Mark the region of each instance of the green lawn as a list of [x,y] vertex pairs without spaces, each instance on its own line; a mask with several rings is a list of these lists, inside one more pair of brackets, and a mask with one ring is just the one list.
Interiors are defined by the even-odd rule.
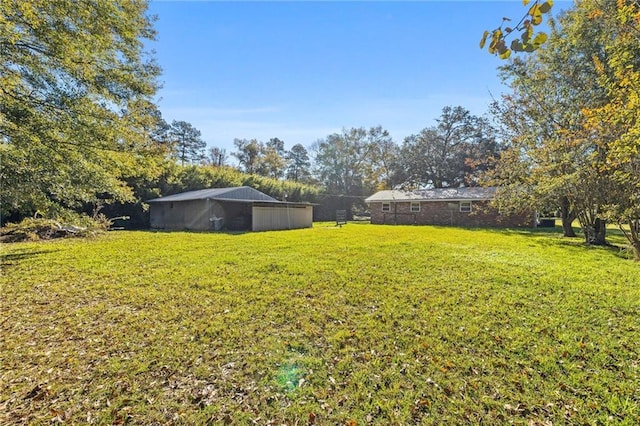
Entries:
[[114,232],[95,239],[7,244],[2,246],[0,325],[0,424],[67,422],[71,423],[186,424],[351,424],[415,424],[512,423],[530,425],[565,424],[640,424],[640,265],[615,248],[590,248],[554,233],[349,224],[341,228],[316,224],[311,230],[237,234]]

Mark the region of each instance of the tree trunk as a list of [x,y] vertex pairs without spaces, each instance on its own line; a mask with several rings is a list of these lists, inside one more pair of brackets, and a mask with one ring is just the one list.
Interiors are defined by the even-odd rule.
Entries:
[[621,225],[620,228],[621,230],[627,238],[631,246],[635,260],[640,262],[640,220],[630,220],[628,223],[630,229],[627,232]]
[[577,236],[572,226],[572,221],[573,223],[574,218],[562,216],[562,222],[563,236],[566,237],[577,237]]
[[606,238],[606,221],[598,218],[596,218],[593,223],[587,225],[583,227],[585,238],[585,243],[593,245],[607,245]]
[[636,239],[635,241],[631,242],[632,250],[633,250],[634,260],[640,262],[640,239]]
[[572,226],[572,222],[576,219],[577,215],[571,210],[570,204],[567,198],[563,197],[560,202],[561,202],[561,215],[563,234],[564,237],[575,237],[577,236]]

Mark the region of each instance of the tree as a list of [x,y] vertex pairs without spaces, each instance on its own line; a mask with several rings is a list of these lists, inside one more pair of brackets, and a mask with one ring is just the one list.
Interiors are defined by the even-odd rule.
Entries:
[[251,174],[255,173],[258,166],[259,157],[261,153],[262,149],[261,143],[254,139],[249,140],[245,139],[234,139],[234,144],[238,150],[231,153],[238,161],[242,170],[246,173]]
[[484,118],[480,118],[476,120],[477,131],[478,131],[476,139],[472,143],[465,145],[465,158],[464,162],[465,178],[465,186],[481,186],[482,176],[491,170],[495,165],[495,160],[504,149],[504,145],[499,138],[494,125]]
[[205,158],[204,151],[207,143],[201,139],[201,132],[188,122],[184,121],[178,121],[174,120],[171,125],[169,132],[169,138],[172,145],[174,156],[183,166],[187,163],[197,163]]
[[215,167],[220,167],[225,165],[227,160],[227,155],[226,150],[217,147],[213,147],[209,149],[209,159],[212,165],[217,166]]
[[269,141],[264,144],[266,149],[270,149],[272,150],[277,154],[281,156],[285,156],[285,148],[284,141],[283,141],[278,138],[271,138]]
[[474,167],[472,163],[480,161],[480,157],[491,155],[498,146],[494,138],[487,120],[471,115],[469,111],[459,106],[443,108],[441,117],[437,120],[438,126],[423,129],[419,134],[406,137],[400,151],[400,162],[405,184],[411,184],[417,186],[429,186],[437,188],[448,187],[458,187],[473,182],[466,179],[468,174]]
[[363,195],[363,189],[365,169],[365,164],[370,154],[370,145],[367,139],[367,129],[359,128],[343,129],[341,133],[334,133],[321,140],[317,141],[312,147],[315,152],[314,164],[317,178],[329,193],[343,195]]
[[152,126],[149,132],[152,143],[159,149],[161,150],[166,158],[170,158],[174,156],[174,145],[171,139],[171,134],[172,126],[164,120],[160,111],[156,109],[157,110],[151,112],[152,120]]
[[86,0],[81,7],[74,2],[39,0],[5,0],[0,3],[0,134],[2,188],[0,192],[3,213],[31,214],[35,211],[54,213],[60,209],[74,208],[99,200],[131,200],[134,196],[123,177],[146,172],[142,166],[148,157],[157,154],[156,145],[149,136],[157,120],[152,99],[157,87],[156,79],[160,71],[143,48],[143,39],[153,40],[154,34],[151,20],[146,16],[147,2],[124,0]]
[[599,173],[609,175],[613,182],[609,201],[604,208],[604,217],[618,224],[630,243],[636,260],[640,260],[640,5],[636,2],[605,2],[585,1],[581,6],[596,25],[602,25],[609,29],[604,35],[603,45],[606,55],[602,60],[594,56],[599,85],[606,90],[608,101],[599,107],[584,109],[586,134],[597,134],[598,152],[605,154],[599,164]]
[[576,131],[580,116],[579,101],[563,81],[560,74],[549,74],[537,71],[529,74],[525,71],[537,68],[533,63],[529,65],[528,61],[517,61],[503,68],[503,76],[510,84],[514,91],[493,104],[491,109],[499,126],[499,131],[509,147],[500,156],[495,168],[484,173],[485,183],[501,187],[500,196],[494,201],[502,211],[521,211],[527,209],[543,212],[560,212],[564,236],[576,237],[571,223],[577,218],[578,211],[575,197],[569,197],[571,184],[576,179],[580,159],[584,155],[579,144],[570,141],[567,135],[570,130]]
[[277,179],[281,179],[285,174],[287,162],[285,156],[284,142],[277,138],[273,138],[264,144],[260,143],[260,156],[258,161],[258,165],[255,172],[260,175]]
[[298,182],[308,182],[310,175],[310,170],[311,162],[306,148],[301,144],[295,144],[286,154],[286,159],[288,163],[288,166],[286,174],[286,179]]
[[389,133],[380,126],[370,128],[367,135],[369,147],[369,153],[366,161],[364,165],[365,169],[364,175],[365,187],[371,192],[384,189],[390,189],[394,186],[399,152],[397,144],[393,141]]
[[[510,189],[520,192],[527,187],[530,205],[538,207],[552,200],[579,218],[587,244],[606,244],[606,219],[621,220],[619,213],[623,211],[632,222],[637,198],[636,177],[629,180],[622,178],[633,175],[635,153],[618,163],[616,153],[634,125],[630,118],[638,116],[638,110],[631,99],[637,96],[637,90],[631,89],[629,102],[624,101],[624,87],[633,87],[633,78],[627,78],[638,65],[638,44],[623,36],[629,20],[619,19],[621,10],[627,10],[625,2],[584,0],[559,17],[557,25],[551,20],[553,33],[548,43],[525,60],[515,60],[502,69],[515,92],[504,100],[501,118],[512,129],[511,149],[527,167],[516,166],[525,174],[524,180],[529,184],[524,186],[518,181],[504,181],[503,202]],[[621,56],[615,54],[621,43],[627,46],[626,53]],[[508,171],[515,162],[510,160],[510,164],[503,162],[499,168]],[[608,117],[607,112],[616,111],[615,105],[625,105],[615,114]],[[616,68],[625,77],[616,84]],[[629,152],[637,152],[637,138],[631,137],[636,148]]]
[[244,139],[234,139],[237,150],[231,154],[237,158],[243,171],[250,174],[255,174],[276,179],[281,179],[284,175],[286,170],[287,162],[285,157],[284,142],[277,138],[272,138],[266,144],[255,139],[248,140]]
[[587,68],[581,67],[575,55],[560,44],[559,29],[551,21],[553,33],[551,41],[530,57],[523,59],[515,59],[500,69],[504,80],[512,87],[513,93],[503,96],[502,101],[493,105],[493,111],[501,125],[504,138],[509,144],[509,154],[501,158],[493,183],[502,187],[500,195],[496,201],[503,210],[530,208],[539,211],[561,211],[564,236],[575,236],[571,223],[577,217],[584,202],[578,199],[576,189],[582,180],[581,175],[590,147],[580,142],[576,136],[582,120],[581,106],[602,96],[594,86],[592,91],[587,91],[589,78],[594,76]]

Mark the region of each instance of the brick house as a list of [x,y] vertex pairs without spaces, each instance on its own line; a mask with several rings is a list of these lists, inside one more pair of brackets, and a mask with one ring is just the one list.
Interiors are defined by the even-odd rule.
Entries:
[[490,201],[495,197],[496,187],[465,187],[463,188],[445,188],[409,191],[395,190],[386,190],[377,192],[365,200],[371,210],[371,224],[433,225],[474,227],[535,227],[536,219],[533,213],[524,214],[504,215],[490,205]]

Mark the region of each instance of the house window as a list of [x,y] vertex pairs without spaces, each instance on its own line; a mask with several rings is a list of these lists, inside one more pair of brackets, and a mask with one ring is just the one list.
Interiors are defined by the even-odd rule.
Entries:
[[173,209],[174,208],[174,204],[172,201],[170,204],[170,208]]
[[391,203],[382,203],[382,211],[385,212],[389,212],[391,211],[390,204]]
[[420,212],[420,203],[418,202],[411,202],[410,209],[411,212]]
[[459,209],[460,212],[468,213],[472,211],[471,202],[469,201],[463,201],[465,202],[460,202]]

